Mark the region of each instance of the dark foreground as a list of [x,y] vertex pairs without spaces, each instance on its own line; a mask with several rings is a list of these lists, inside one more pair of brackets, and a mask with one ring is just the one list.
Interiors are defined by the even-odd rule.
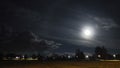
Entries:
[[0,68],[120,68],[120,61],[53,61],[49,62],[51,61],[47,62],[33,61],[1,61],[0,64]]

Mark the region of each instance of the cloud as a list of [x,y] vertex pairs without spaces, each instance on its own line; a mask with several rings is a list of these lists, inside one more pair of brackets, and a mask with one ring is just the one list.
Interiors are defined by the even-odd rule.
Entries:
[[[35,52],[33,51],[39,51],[44,52],[42,51],[47,51],[58,48],[60,45],[63,45],[54,41],[44,40],[46,39],[41,39],[36,35],[32,32],[28,31],[26,31],[17,33],[16,34],[11,36],[10,38],[11,38],[10,40],[9,37],[7,36],[4,36],[4,38],[6,38],[7,37],[8,39],[0,39],[1,40],[3,41],[1,42],[0,43],[0,51],[12,51],[15,52],[13,51],[20,52],[25,52],[23,51],[27,52],[28,51],[33,52],[31,51]],[[7,34],[9,34],[8,32]],[[2,37],[1,35],[0,37]]]
[[[27,41],[29,42],[27,46],[31,47],[30,51],[32,49],[37,51],[41,50],[39,51],[44,51],[58,48],[60,44],[61,43],[57,43],[54,41],[50,41],[42,39],[39,39],[38,36],[37,37],[34,33],[30,32],[29,31],[28,35],[24,36],[28,39]],[[24,33],[23,33],[24,35],[26,34]],[[28,36],[30,37],[27,37]],[[24,44],[24,43],[23,42],[23,44]],[[30,44],[30,45],[29,46],[29,44]]]
[[112,18],[102,17],[89,15],[88,17],[96,24],[98,28],[101,28],[105,30],[110,30],[112,28],[117,28],[118,26],[114,20]]
[[120,40],[116,39],[103,39],[99,40],[96,40],[102,43],[101,44],[101,45],[107,47],[107,48],[111,48],[115,49],[120,48],[119,43],[120,45]]

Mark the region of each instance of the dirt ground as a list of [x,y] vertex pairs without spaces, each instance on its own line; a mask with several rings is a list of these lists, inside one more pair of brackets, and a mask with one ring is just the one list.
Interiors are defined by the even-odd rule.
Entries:
[[120,61],[78,61],[80,62],[76,61],[58,61],[46,62],[32,61],[1,61],[0,64],[0,68],[120,68]]

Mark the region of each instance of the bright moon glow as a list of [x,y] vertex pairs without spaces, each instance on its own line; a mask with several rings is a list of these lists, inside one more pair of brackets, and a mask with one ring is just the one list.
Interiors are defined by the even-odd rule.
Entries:
[[82,31],[82,37],[86,39],[91,39],[94,35],[94,29],[91,27],[87,26],[83,28]]
[[91,36],[92,34],[90,30],[89,29],[85,29],[87,30],[84,30],[84,34],[87,36]]

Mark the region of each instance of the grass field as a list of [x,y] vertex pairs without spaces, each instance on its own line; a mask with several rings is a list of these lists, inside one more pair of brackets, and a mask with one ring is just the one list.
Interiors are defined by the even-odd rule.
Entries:
[[32,61],[1,61],[0,64],[0,68],[120,68],[120,61],[82,61],[76,62],[78,61],[74,62],[76,61],[58,61],[46,62]]

